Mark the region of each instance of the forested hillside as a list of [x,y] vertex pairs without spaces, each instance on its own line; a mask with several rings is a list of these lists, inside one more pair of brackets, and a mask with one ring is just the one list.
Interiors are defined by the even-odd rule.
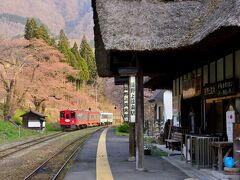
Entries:
[[[98,79],[97,91],[93,85],[83,85],[80,89],[76,89],[76,83],[67,78],[78,76],[79,71],[75,69],[65,62],[65,56],[55,48],[46,44],[43,40],[37,39],[33,39],[31,40],[19,40],[0,42],[0,57],[1,61],[0,66],[0,97],[1,107],[5,106],[9,111],[11,116],[13,116],[17,109],[27,110],[30,109],[39,111],[46,114],[50,120],[58,120],[58,112],[60,109],[71,108],[86,109],[91,108],[93,111],[97,109],[107,111],[114,111],[114,105],[107,100],[104,91],[104,83],[102,79]],[[96,100],[96,94],[98,99]]]
[[102,79],[97,76],[97,72],[93,48],[93,29],[91,2],[90,0],[43,0],[39,1],[33,0],[2,0],[0,8],[0,91],[0,119],[8,117],[14,117],[15,114],[30,109],[38,111],[46,114],[50,120],[58,120],[58,113],[60,109],[70,108],[79,109],[88,109],[114,112],[122,110],[122,86],[115,87],[112,79]]
[[84,35],[80,45],[75,42],[71,47],[68,38],[61,29],[58,42],[49,34],[47,27],[39,23],[34,18],[28,18],[24,30],[24,39],[0,41],[0,103],[2,111],[1,115],[3,119],[15,117],[17,113],[31,109],[46,114],[50,120],[58,120],[58,114],[61,109],[84,109],[88,110],[90,108],[97,111],[116,111],[113,103],[109,102],[105,93],[105,81],[97,76],[95,58],[92,49]]
[[60,30],[63,29],[69,38],[71,42],[76,40],[79,44],[84,34],[87,38],[93,45],[93,25],[91,4],[91,0],[43,0],[39,1],[33,0],[1,0],[0,13],[0,39],[7,39],[23,37],[24,33],[24,26],[26,22],[26,18],[31,17],[37,19],[47,26],[51,34],[58,36]]

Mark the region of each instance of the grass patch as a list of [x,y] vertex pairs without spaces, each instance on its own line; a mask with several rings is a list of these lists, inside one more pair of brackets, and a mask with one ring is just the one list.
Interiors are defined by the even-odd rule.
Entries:
[[32,137],[39,137],[50,133],[48,131],[44,132],[41,132],[41,133],[34,130],[26,129],[21,127],[20,130],[20,137],[19,134],[19,128],[11,123],[6,121],[0,120],[0,144],[12,142],[21,140],[26,139]]
[[46,130],[46,131],[51,132],[49,131],[57,132],[55,131],[60,131],[61,129],[59,123],[54,122],[56,123],[50,122],[46,122],[46,128],[45,126]]
[[118,136],[129,136],[129,128],[128,123],[124,122],[123,124],[115,128],[115,135]]
[[129,136],[129,133],[119,132],[116,128],[115,131],[115,135],[118,136]]
[[155,146],[151,146],[150,148],[151,150],[151,154],[154,156],[168,156],[168,153],[164,151],[161,150]]
[[144,136],[144,144],[148,144],[147,145],[149,144],[156,143],[155,137],[151,136]]

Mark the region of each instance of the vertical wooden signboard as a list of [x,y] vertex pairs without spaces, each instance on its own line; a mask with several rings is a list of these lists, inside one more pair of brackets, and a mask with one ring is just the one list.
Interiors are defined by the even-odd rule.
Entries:
[[124,98],[123,102],[124,100],[123,105],[123,111],[124,121],[127,122],[128,122],[129,112],[129,107],[128,109],[129,105],[129,97],[128,99],[129,95],[128,88],[128,84],[124,84]]
[[136,119],[136,80],[135,76],[130,76],[129,83],[129,108],[130,106],[129,113],[130,117],[129,122],[134,123],[135,123]]

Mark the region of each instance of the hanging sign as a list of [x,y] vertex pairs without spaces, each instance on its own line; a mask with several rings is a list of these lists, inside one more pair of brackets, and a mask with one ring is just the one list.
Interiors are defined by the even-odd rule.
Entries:
[[223,81],[219,81],[219,82],[211,84],[207,84],[203,89],[203,94],[206,98],[219,97],[225,96],[232,95],[236,94],[238,85],[237,84],[237,80],[233,78],[229,79],[227,79]]
[[128,110],[129,106],[129,102],[128,98],[129,94],[128,88],[128,84],[124,84],[124,93],[123,100],[124,98],[123,103],[123,111],[124,121],[128,122],[126,121],[128,121],[129,113],[129,108]]
[[130,118],[129,122],[134,123],[135,123],[136,119],[136,83],[135,76],[130,76],[129,85],[129,110]]
[[226,112],[226,122],[227,134],[228,140],[229,142],[233,142],[233,123],[235,123],[235,112],[234,110],[230,110]]

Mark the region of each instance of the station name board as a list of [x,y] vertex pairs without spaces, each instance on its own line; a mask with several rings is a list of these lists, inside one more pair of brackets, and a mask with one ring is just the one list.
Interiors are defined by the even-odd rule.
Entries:
[[130,118],[129,122],[134,123],[135,123],[136,119],[136,80],[135,76],[131,76],[129,82],[129,108]]
[[128,121],[128,120],[129,112],[128,114],[129,110],[128,108],[129,106],[129,101],[128,97],[129,95],[128,88],[128,84],[124,84],[124,95],[123,99],[124,97],[123,107],[123,111],[124,121]]
[[203,88],[203,93],[204,97],[208,98],[215,97],[220,97],[225,96],[232,95],[236,94],[237,90],[237,80],[233,78],[229,79],[223,81],[220,81],[216,83],[208,84]]

